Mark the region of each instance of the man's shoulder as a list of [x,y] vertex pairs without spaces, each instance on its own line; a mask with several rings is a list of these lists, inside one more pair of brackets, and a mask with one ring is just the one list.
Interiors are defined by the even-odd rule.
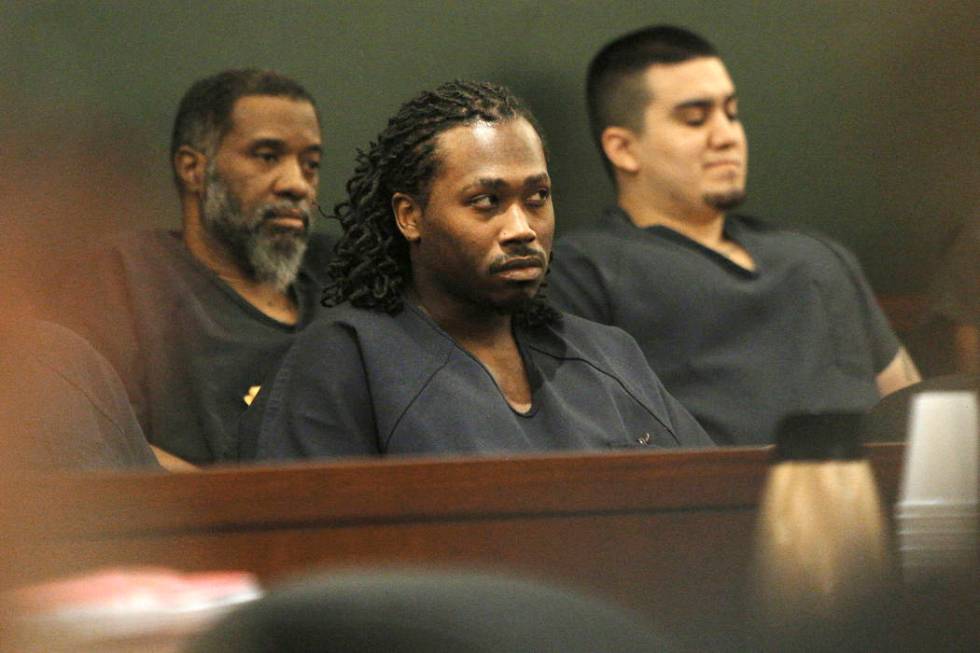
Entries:
[[178,261],[193,267],[192,257],[181,241],[179,232],[161,229],[156,230],[129,230],[107,234],[70,250],[66,256],[63,273],[74,275],[77,270],[86,271],[87,276],[124,273],[128,276],[152,276],[155,270],[168,274]]
[[60,369],[77,367],[79,362],[86,363],[93,360],[99,360],[99,356],[87,340],[69,328],[53,322],[42,319],[35,319],[13,331],[11,341],[16,348],[46,365]]
[[163,229],[132,229],[107,234],[100,237],[86,246],[84,251],[92,255],[108,252],[117,252],[124,255],[138,257],[149,253],[160,254],[170,254],[176,251],[181,245],[180,232]]
[[795,225],[791,226],[780,225],[754,216],[737,214],[728,216],[726,227],[737,241],[740,237],[754,237],[770,243],[771,247],[777,248],[787,255],[798,256],[844,264],[847,268],[858,268],[859,264],[853,252],[839,241],[817,229]]
[[51,269],[45,285],[45,301],[57,305],[59,314],[66,304],[83,313],[91,313],[96,296],[103,302],[106,291],[121,296],[129,292],[127,288],[153,288],[166,290],[175,286],[175,272],[184,278],[191,272],[180,274],[181,270],[194,268],[189,254],[181,255],[183,246],[178,234],[164,230],[131,230],[107,234],[68,249],[60,260]]
[[817,229],[798,225],[785,225],[755,216],[743,214],[729,214],[726,218],[726,228],[734,232],[751,233],[774,238],[781,238],[800,243],[823,248],[846,250],[846,248],[833,238]]
[[377,329],[382,330],[396,328],[396,317],[379,310],[369,309],[352,306],[348,301],[334,306],[330,306],[320,313],[308,329],[328,330],[338,325],[347,325],[358,330],[362,329],[369,330]]
[[355,307],[346,302],[326,309],[318,315],[308,327],[302,331],[298,337],[302,340],[312,340],[328,338],[362,342],[369,346],[381,343],[386,347],[393,342],[401,342],[408,345],[425,340],[445,340],[445,336],[433,325],[418,316],[412,307],[405,305],[402,310],[395,314],[389,314],[380,310]]
[[555,246],[556,251],[575,251],[588,254],[607,254],[629,245],[631,241],[629,235],[603,228],[599,226],[589,226],[575,229],[557,239]]
[[586,225],[579,226],[564,234],[558,239],[557,246],[571,247],[588,251],[604,251],[619,244],[626,244],[635,238],[636,228],[622,211],[614,206],[605,210],[597,220]]

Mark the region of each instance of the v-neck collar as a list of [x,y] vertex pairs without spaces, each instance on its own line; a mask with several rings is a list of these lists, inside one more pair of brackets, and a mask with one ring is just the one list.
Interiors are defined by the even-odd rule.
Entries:
[[516,416],[524,418],[533,417],[537,411],[540,403],[537,390],[541,385],[542,375],[534,361],[531,348],[525,342],[526,334],[516,325],[512,323],[512,331],[531,391],[531,407],[525,412],[519,411],[512,406],[487,366],[468,350],[462,346],[429,315],[420,307],[406,297],[403,299],[405,308],[411,312],[449,341],[455,349],[465,355],[482,369],[496,389],[500,398]]

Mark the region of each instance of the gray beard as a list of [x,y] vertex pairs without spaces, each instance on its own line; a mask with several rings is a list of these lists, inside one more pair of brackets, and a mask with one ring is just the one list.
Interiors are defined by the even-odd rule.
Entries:
[[[216,241],[225,247],[236,263],[254,280],[272,284],[279,292],[285,292],[296,280],[308,243],[310,221],[310,213],[306,208],[288,200],[259,206],[251,215],[243,215],[240,201],[231,193],[218,173],[209,165],[202,204],[202,221],[205,231]],[[303,212],[308,228],[301,234],[291,230],[276,230],[264,221],[266,216],[281,210],[298,210]]]
[[725,193],[705,194],[702,199],[708,206],[721,211],[727,211],[735,208],[742,204],[746,199],[747,195],[744,189],[740,190],[735,190]]

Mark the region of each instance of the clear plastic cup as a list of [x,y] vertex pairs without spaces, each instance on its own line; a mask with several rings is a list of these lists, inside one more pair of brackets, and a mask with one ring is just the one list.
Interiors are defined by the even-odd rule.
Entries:
[[907,515],[917,510],[929,512],[928,506],[974,506],[974,511],[977,503],[978,447],[978,410],[976,394],[969,392],[926,392],[916,396],[912,401],[909,424],[909,437],[898,514]]

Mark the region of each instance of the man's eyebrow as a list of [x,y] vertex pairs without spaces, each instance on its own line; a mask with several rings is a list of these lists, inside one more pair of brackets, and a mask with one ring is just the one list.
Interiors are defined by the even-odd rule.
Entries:
[[534,185],[544,183],[550,183],[550,175],[546,172],[545,172],[527,177],[524,181],[524,186]]
[[[476,188],[488,188],[494,190],[498,190],[502,188],[506,188],[509,184],[502,178],[479,178],[464,187],[464,192]],[[546,172],[541,174],[532,175],[524,179],[522,185],[525,186],[542,183],[550,182],[550,176]]]
[[476,179],[464,187],[464,190],[468,190],[478,188],[488,188],[496,190],[507,186],[506,182],[501,178],[493,178],[485,177]]
[[[677,104],[674,108],[675,111],[681,111],[689,108],[710,109],[716,102],[710,98],[695,98]],[[725,105],[738,97],[733,92],[722,99],[721,104]]]
[[270,138],[260,138],[255,140],[250,144],[252,149],[266,148],[279,150],[284,149],[285,143],[282,139]]
[[[251,149],[259,149],[266,148],[281,151],[286,149],[286,143],[283,139],[273,138],[259,138],[251,143]],[[319,154],[323,153],[321,144],[317,143],[306,148],[302,151],[309,153],[310,152]]]

